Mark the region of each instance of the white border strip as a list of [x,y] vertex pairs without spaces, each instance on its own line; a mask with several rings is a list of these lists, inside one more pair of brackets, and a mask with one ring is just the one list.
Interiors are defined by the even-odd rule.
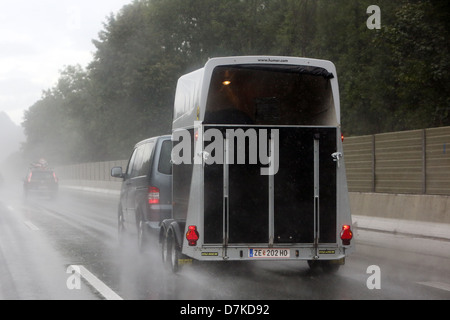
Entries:
[[442,282],[431,281],[427,282],[418,282],[418,284],[422,285],[439,289],[447,291],[450,291],[450,284],[444,283]]
[[[118,295],[111,289],[94,275],[88,270],[83,266],[76,266],[78,267],[80,271],[80,275],[93,287],[107,300],[123,300],[123,298],[122,298]],[[73,270],[78,270],[77,268],[73,268]]]
[[39,231],[39,228],[35,226],[32,222],[28,221],[24,221],[24,223],[27,227],[33,231]]

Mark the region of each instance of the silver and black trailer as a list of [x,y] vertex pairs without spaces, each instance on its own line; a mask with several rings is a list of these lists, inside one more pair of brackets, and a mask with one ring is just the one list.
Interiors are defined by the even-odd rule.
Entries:
[[265,260],[305,260],[312,267],[321,266],[325,269],[336,270],[353,250],[352,227],[341,133],[338,81],[334,64],[328,61],[295,57],[243,56],[210,59],[203,68],[183,76],[178,81],[174,106],[172,163],[173,167],[173,217],[162,222],[160,237],[163,258],[176,272],[182,262],[192,259],[202,261]]

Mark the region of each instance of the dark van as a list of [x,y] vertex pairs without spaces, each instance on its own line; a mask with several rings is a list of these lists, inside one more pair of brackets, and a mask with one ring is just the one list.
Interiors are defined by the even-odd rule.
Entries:
[[45,195],[55,198],[58,192],[58,179],[55,173],[52,169],[48,168],[39,168],[33,167],[29,169],[29,170],[23,184],[25,197],[31,193]]
[[126,171],[124,173],[122,167],[115,167],[111,169],[111,176],[117,178],[122,178],[123,180],[118,211],[118,219],[119,239],[122,240],[124,233],[137,235],[138,245],[139,250],[143,251],[149,239],[149,235],[155,231],[157,235],[162,221],[171,217],[172,209],[172,200],[171,196],[172,188],[172,166],[170,161],[171,157],[172,143],[170,135],[166,136],[154,137],[137,143],[130,158]]

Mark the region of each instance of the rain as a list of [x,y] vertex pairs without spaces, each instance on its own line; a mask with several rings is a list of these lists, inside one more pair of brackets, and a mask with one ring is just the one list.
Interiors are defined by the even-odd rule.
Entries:
[[449,6],[443,2],[405,0],[401,4],[388,1],[310,1],[127,0],[83,1],[23,0],[3,4],[0,16],[0,284],[0,300],[151,300],[156,305],[166,301],[169,315],[198,315],[212,318],[225,315],[281,315],[281,311],[295,311],[299,300],[450,300],[450,119],[448,58]]

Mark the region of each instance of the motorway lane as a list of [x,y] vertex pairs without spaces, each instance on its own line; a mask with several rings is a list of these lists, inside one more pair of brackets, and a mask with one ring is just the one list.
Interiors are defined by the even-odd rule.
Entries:
[[18,202],[6,200],[1,196],[0,205],[0,299],[5,300],[45,300],[52,300],[99,299],[91,290],[83,287],[79,290],[68,290],[66,284],[68,277],[67,268],[72,262],[68,256],[61,255],[56,248],[52,238],[43,230],[36,226],[34,222],[36,215],[40,215],[40,211],[32,206],[22,206]]
[[[83,279],[80,289],[68,290],[67,285],[68,275],[67,268],[71,265],[82,266],[122,299],[164,300],[169,299],[194,300],[205,300],[348,299],[450,299],[450,290],[446,289],[450,282],[450,243],[439,241],[363,231],[356,232],[357,252],[348,258],[346,265],[335,274],[325,274],[310,271],[305,262],[242,262],[195,264],[185,267],[180,274],[174,275],[162,269],[158,250],[150,250],[144,255],[138,254],[135,240],[131,240],[120,249],[117,239],[117,196],[80,192],[62,189],[57,199],[34,197],[23,199],[20,186],[0,191],[0,299],[105,299],[104,295],[88,280]],[[380,283],[382,289],[369,290],[366,284],[368,277],[367,268],[373,265],[379,266],[381,274]]]

